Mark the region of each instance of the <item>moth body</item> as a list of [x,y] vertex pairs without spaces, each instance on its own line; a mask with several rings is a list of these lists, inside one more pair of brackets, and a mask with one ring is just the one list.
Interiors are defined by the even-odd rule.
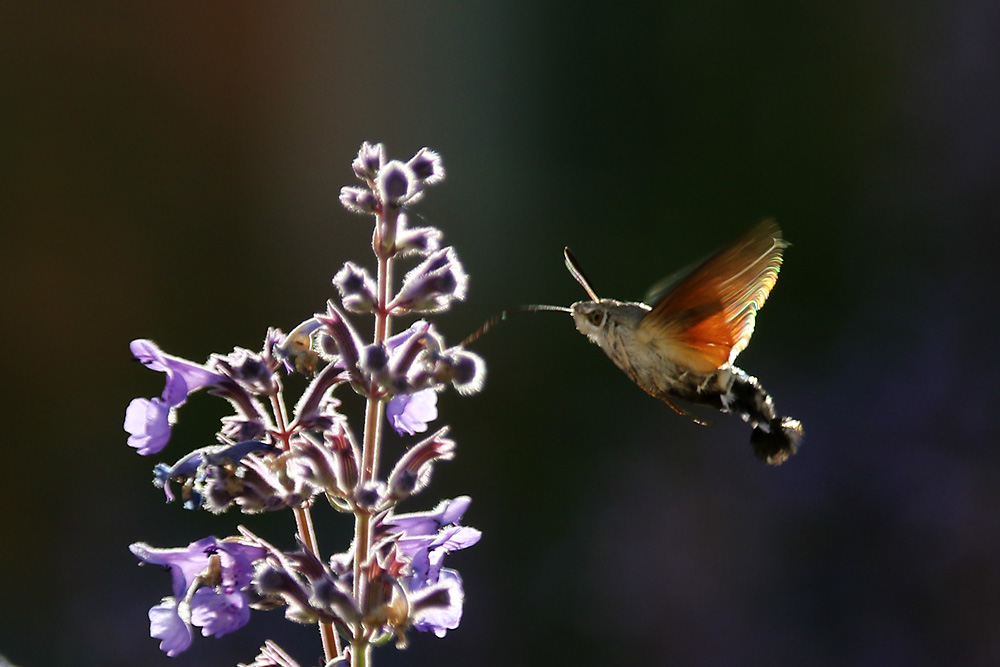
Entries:
[[756,379],[732,364],[738,354],[746,347],[753,332],[756,313],[765,301],[776,280],[785,243],[776,224],[766,219],[675,283],[654,305],[598,298],[567,249],[567,267],[593,299],[574,303],[570,309],[577,329],[605,351],[608,357],[638,386],[682,414],[688,414],[672,403],[677,399],[738,415],[752,426],[751,443],[757,456],[771,465],[780,464],[796,451],[804,431],[797,420],[777,415],[772,399]]
[[600,347],[615,364],[633,381],[648,393],[661,399],[671,395],[677,397],[692,393],[698,384],[710,378],[693,374],[676,360],[671,358],[668,350],[649,341],[640,333],[639,324],[651,309],[646,304],[603,299],[598,301],[584,301],[575,303],[571,307],[577,329]]

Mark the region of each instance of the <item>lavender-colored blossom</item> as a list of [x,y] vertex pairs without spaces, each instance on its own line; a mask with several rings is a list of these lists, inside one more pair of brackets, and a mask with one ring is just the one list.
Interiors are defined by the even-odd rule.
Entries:
[[129,345],[134,357],[149,369],[166,373],[166,382],[161,398],[146,399],[142,398],[134,399],[128,406],[123,427],[129,433],[128,444],[142,455],[154,454],[162,450],[168,442],[173,421],[173,410],[184,403],[192,391],[221,382],[224,378],[203,366],[162,352],[155,343],[144,339],[136,339]]
[[162,395],[163,401],[171,407],[175,407],[183,403],[189,394],[201,388],[216,384],[222,380],[222,376],[210,370],[203,365],[164,353],[154,342],[144,339],[138,339],[131,342],[130,349],[134,357],[149,369],[166,373],[166,384]]
[[130,549],[137,558],[146,563],[162,566],[171,572],[173,596],[166,598],[150,610],[151,636],[163,639],[161,648],[174,656],[188,647],[190,638],[185,641],[183,626],[201,626],[203,636],[221,636],[242,627],[249,620],[249,610],[243,591],[249,584],[253,575],[254,561],[264,557],[266,551],[259,547],[232,541],[220,541],[213,537],[208,537],[181,548],[158,549],[141,542],[131,545]]
[[142,398],[135,398],[127,406],[123,429],[130,434],[126,442],[129,446],[135,448],[140,455],[148,455],[157,453],[165,447],[169,439],[173,420],[173,410],[159,398],[148,399]]
[[408,593],[412,610],[411,624],[414,629],[433,632],[440,637],[448,630],[457,628],[461,619],[464,596],[461,577],[455,570],[442,567],[446,554],[475,545],[481,538],[480,531],[456,523],[466,511],[471,501],[466,495],[442,503],[432,512],[397,515],[384,518],[376,530],[380,532],[396,533],[396,548],[409,562],[409,574],[400,582]]
[[244,626],[249,621],[250,609],[246,596],[240,591],[228,592],[205,588],[201,588],[195,592],[191,599],[191,624],[202,629],[202,635],[206,637],[211,636],[220,637],[230,633]]
[[399,349],[415,335],[425,333],[430,330],[430,324],[426,321],[422,319],[414,322],[407,329],[389,337],[385,342],[386,350],[393,356]]
[[[366,416],[383,404],[387,422],[401,435],[423,433],[438,416],[437,393],[451,384],[462,395],[478,390],[485,374],[482,359],[460,346],[449,348],[430,323],[420,319],[393,336],[388,327],[411,315],[442,312],[467,295],[468,278],[452,247],[442,247],[442,232],[434,227],[409,227],[410,207],[446,175],[439,153],[423,147],[407,161],[390,160],[383,145],[365,142],[351,165],[360,187],[343,187],[339,198],[347,210],[375,218],[371,247],[378,265],[378,280],[359,264],[347,261],[332,280],[340,298],[330,299],[325,310],[296,326],[288,335],[269,327],[260,353],[237,347],[229,354],[212,354],[204,365],[169,355],[147,339],[131,341],[131,353],[148,368],[166,374],[161,396],[132,400],[123,421],[129,445],[142,454],[158,453],[167,444],[177,411],[192,392],[203,388],[229,402],[233,412],[223,418],[213,446],[197,448],[171,465],[161,463],[154,468],[154,482],[171,501],[178,495],[186,505],[218,513],[235,506],[244,513],[296,508],[298,551],[278,549],[241,527],[239,537],[202,539],[180,548],[161,549],[137,542],[129,547],[142,564],[156,565],[171,573],[171,593],[149,609],[150,633],[168,656],[176,656],[191,646],[196,628],[205,636],[223,636],[246,625],[252,609],[284,608],[287,620],[321,626],[326,666],[366,662],[371,648],[395,637],[402,648],[410,628],[443,636],[461,622],[464,600],[463,581],[456,571],[443,566],[446,555],[479,542],[480,531],[458,524],[470,503],[467,495],[442,502],[433,511],[395,515],[396,504],[427,487],[435,462],[452,459],[456,448],[445,427],[409,445],[384,477],[373,463],[385,459],[380,433],[366,418],[364,441],[354,441],[348,417],[339,411],[345,385],[368,401]],[[355,514],[355,540],[349,550],[331,555],[320,553],[308,511],[321,494],[338,511]],[[297,667],[297,662],[268,641],[251,667]],[[360,336],[348,313],[375,315],[375,339]],[[301,384],[284,378],[295,373],[307,383],[292,407],[285,398]],[[396,287],[389,278],[397,272],[404,277]]]
[[411,536],[419,536],[436,535],[437,531],[444,526],[458,522],[466,512],[471,503],[471,498],[467,496],[459,496],[453,499],[442,501],[434,510],[423,512],[391,515],[383,519],[380,523],[388,532],[396,532]]
[[427,322],[419,320],[400,336],[390,339],[389,359],[390,371],[387,385],[391,388],[393,393],[410,393],[427,387],[426,382],[417,386],[413,382],[423,371],[426,376],[427,363],[414,363],[421,358],[429,362],[425,353],[432,350],[436,352],[443,343]]
[[438,637],[444,637],[448,630],[458,629],[462,617],[464,602],[464,591],[461,578],[457,571],[447,568],[442,568],[437,582],[416,592],[411,592],[410,601],[412,618],[411,623],[413,628],[422,632],[432,632]]
[[401,435],[406,434],[411,435],[424,432],[428,429],[427,423],[437,418],[438,412],[436,405],[437,394],[434,389],[428,388],[409,394],[399,394],[390,399],[386,407],[386,415],[392,427]]
[[423,587],[437,583],[444,557],[449,553],[472,546],[480,540],[481,532],[476,529],[465,526],[451,525],[441,529],[436,535],[405,535],[398,538],[397,545],[400,551],[411,560],[412,573],[408,581],[410,590],[419,590]]
[[188,648],[192,642],[193,634],[191,626],[182,620],[178,612],[178,601],[172,597],[163,598],[161,603],[150,608],[148,615],[150,622],[150,637],[162,640],[159,647],[163,651],[170,657],[175,657]]

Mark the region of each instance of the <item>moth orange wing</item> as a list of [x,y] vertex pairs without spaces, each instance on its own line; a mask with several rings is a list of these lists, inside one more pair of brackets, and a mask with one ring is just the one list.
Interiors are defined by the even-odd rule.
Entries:
[[697,373],[707,374],[733,361],[748,344],[754,329],[756,313],[762,307],[775,283],[781,266],[783,249],[788,245],[782,238],[780,229],[773,219],[764,219],[732,243],[715,253],[682,279],[652,307],[640,322],[637,333],[644,340],[658,347],[664,355]]

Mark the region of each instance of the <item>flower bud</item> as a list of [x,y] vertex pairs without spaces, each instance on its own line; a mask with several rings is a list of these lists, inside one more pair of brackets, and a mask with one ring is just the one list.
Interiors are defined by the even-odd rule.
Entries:
[[377,213],[379,209],[379,202],[377,197],[372,191],[365,188],[361,188],[345,186],[341,190],[339,197],[340,202],[344,208],[353,213],[365,215],[371,215]]
[[439,357],[438,364],[435,369],[435,378],[439,381],[452,383],[459,393],[465,395],[475,393],[481,390],[485,380],[485,363],[481,357],[460,347],[456,347],[448,350]]
[[383,144],[379,143],[372,144],[368,142],[363,142],[358,154],[352,164],[352,168],[356,176],[362,180],[371,181],[375,179],[381,168],[385,163],[385,150]]
[[410,448],[399,460],[394,467],[388,479],[389,495],[396,500],[400,500],[410,495],[420,492],[430,481],[433,464],[437,461],[450,460],[454,458],[455,443],[443,436],[448,430],[444,428],[433,435]]
[[386,495],[386,491],[384,483],[374,481],[370,481],[363,486],[357,487],[355,495],[355,503],[359,509],[366,511],[373,511],[381,505]]
[[420,264],[406,274],[400,291],[389,305],[391,310],[409,313],[433,313],[446,310],[453,300],[464,300],[467,291],[468,279],[452,247],[446,247],[431,254]]
[[349,311],[359,313],[369,313],[375,310],[377,302],[375,281],[366,269],[348,261],[334,277],[333,283],[340,293],[344,308]]
[[419,180],[407,165],[398,161],[394,160],[387,163],[379,172],[376,184],[377,194],[383,205],[396,208],[413,201],[419,196]]
[[417,227],[413,228],[402,228],[397,232],[396,245],[398,256],[404,256],[412,254],[427,255],[439,249],[442,236],[441,231],[434,227]]
[[288,606],[285,617],[293,621],[305,624],[317,623],[319,616],[309,603],[309,593],[296,577],[285,570],[283,566],[268,562],[264,562],[257,567],[252,584],[265,598],[280,597]]
[[327,577],[312,582],[313,594],[310,598],[310,602],[314,607],[325,610],[329,614],[340,618],[350,624],[355,624],[360,620],[361,616],[350,591],[343,585]]
[[328,312],[324,315],[317,315],[316,319],[322,324],[326,332],[331,336],[339,356],[340,363],[348,372],[352,380],[362,390],[366,388],[366,384],[358,367],[360,340],[353,328],[345,317],[331,300],[328,304]]
[[275,384],[274,372],[261,355],[244,348],[235,348],[232,353],[224,356],[220,355],[212,355],[215,367],[252,394],[269,394],[274,390]]
[[440,154],[425,147],[419,150],[408,162],[407,165],[413,172],[416,177],[425,185],[433,185],[443,180],[445,176],[445,172]]
[[374,375],[382,374],[387,368],[389,363],[389,354],[384,344],[375,344],[364,347],[361,351],[359,363],[360,368],[365,372]]

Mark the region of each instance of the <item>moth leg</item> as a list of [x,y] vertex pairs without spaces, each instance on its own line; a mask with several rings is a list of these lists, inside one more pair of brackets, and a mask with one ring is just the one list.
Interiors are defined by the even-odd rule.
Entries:
[[707,426],[709,423],[696,417],[687,411],[677,406],[664,396],[660,396],[657,396],[679,415],[689,418],[695,423],[701,426]]

